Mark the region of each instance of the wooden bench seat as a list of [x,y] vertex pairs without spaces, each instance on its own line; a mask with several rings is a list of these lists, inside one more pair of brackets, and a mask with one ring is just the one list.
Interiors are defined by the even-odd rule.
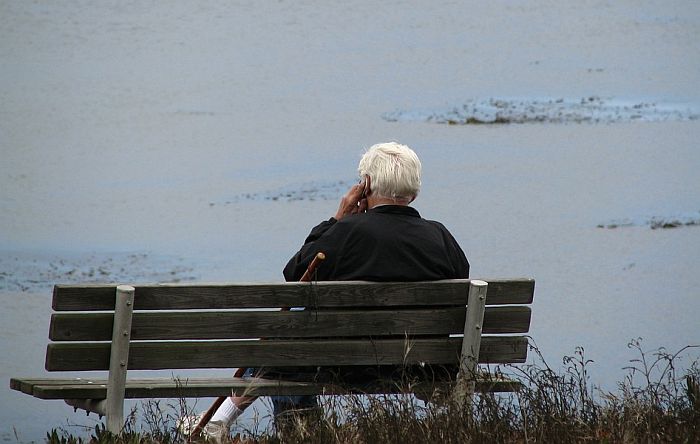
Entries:
[[[192,398],[213,397],[233,393],[237,395],[260,396],[273,396],[282,393],[286,395],[342,395],[353,394],[403,393],[406,389],[399,384],[380,384],[376,381],[369,381],[365,384],[341,385],[330,383],[318,383],[275,380],[260,378],[236,378],[232,377],[175,379],[153,378],[129,379],[126,384],[125,399],[164,398]],[[39,378],[37,379],[13,379],[13,388],[41,399],[105,399],[108,381],[104,378]],[[487,378],[476,381],[476,392],[500,392],[516,390],[520,385],[510,379]],[[411,387],[415,391],[447,390],[453,383],[424,382]]]
[[[184,369],[300,367],[353,366],[357,368],[412,365],[449,366],[461,368],[458,381],[468,381],[460,390],[507,391],[517,389],[515,382],[484,377],[477,372],[476,363],[523,363],[527,357],[530,308],[534,292],[533,279],[494,280],[487,281],[461,280],[403,283],[329,282],[257,284],[172,284],[124,286],[108,285],[57,285],[54,290],[46,363],[47,371],[69,371],[77,377],[41,378],[11,378],[11,388],[42,399],[64,399],[72,405],[107,415],[108,430],[119,431],[123,423],[123,398],[189,398],[247,394],[256,396],[310,394],[391,393],[407,389],[394,381],[357,381],[347,384],[301,382],[256,378],[127,378],[127,370],[174,370]],[[455,382],[424,380],[410,386],[413,391],[453,390]],[[80,371],[109,371],[107,377],[81,376]],[[278,307],[305,307],[301,310],[280,311]]]

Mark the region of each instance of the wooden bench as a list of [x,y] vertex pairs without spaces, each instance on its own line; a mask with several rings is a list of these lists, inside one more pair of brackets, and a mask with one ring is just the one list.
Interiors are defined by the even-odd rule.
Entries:
[[[457,383],[466,395],[474,391],[510,391],[517,388],[513,381],[475,378],[478,363],[524,363],[528,349],[526,333],[529,329],[534,288],[534,279],[506,280],[454,280],[409,283],[319,282],[260,284],[169,284],[126,286],[106,285],[58,285],[54,287],[50,328],[45,367],[49,371],[81,372],[107,369],[107,378],[93,378],[91,373],[69,378],[11,378],[11,388],[42,399],[63,399],[71,405],[107,416],[107,429],[117,433],[123,425],[124,398],[189,398],[247,394],[257,396],[311,394],[388,393],[407,389],[396,384],[371,381],[349,384],[297,382],[257,378],[165,378],[127,379],[127,370],[198,369],[249,367],[258,368],[308,366],[448,365],[461,366]],[[412,386],[412,390],[454,389],[455,382],[424,381]],[[278,307],[306,307],[302,310],[280,311]]]

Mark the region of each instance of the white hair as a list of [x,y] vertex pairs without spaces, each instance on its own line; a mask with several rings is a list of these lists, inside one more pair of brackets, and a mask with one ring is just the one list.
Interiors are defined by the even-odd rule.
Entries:
[[361,177],[370,176],[370,190],[378,196],[393,199],[412,199],[416,197],[421,187],[421,163],[415,152],[407,146],[393,142],[375,144],[367,150],[359,162],[358,171]]

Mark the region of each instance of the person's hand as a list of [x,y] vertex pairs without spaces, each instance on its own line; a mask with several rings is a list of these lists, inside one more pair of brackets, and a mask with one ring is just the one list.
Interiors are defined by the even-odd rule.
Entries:
[[360,183],[352,186],[340,201],[339,207],[335,216],[335,220],[340,220],[344,217],[351,214],[364,213],[367,209],[367,200],[362,196],[365,189],[365,182]]

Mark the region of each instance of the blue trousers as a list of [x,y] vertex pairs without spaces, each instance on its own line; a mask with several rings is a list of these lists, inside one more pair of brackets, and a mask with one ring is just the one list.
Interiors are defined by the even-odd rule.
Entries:
[[[291,410],[306,409],[316,407],[318,407],[318,398],[314,395],[295,395],[291,396],[270,396],[273,406],[273,415],[277,416],[283,413]],[[245,377],[252,377],[256,372],[256,368],[247,368],[243,375]]]

